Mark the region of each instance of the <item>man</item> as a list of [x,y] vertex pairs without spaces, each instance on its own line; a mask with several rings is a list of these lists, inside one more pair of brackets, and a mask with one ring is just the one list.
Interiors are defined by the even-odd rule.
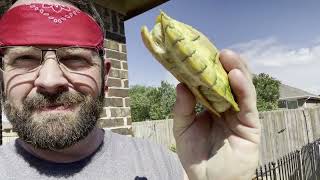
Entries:
[[256,97],[250,74],[244,61],[236,54],[228,50],[221,52],[220,60],[228,73],[232,89],[240,106],[241,111],[236,113],[231,110],[223,114],[222,118],[216,117],[205,111],[197,116],[194,111],[195,98],[183,84],[179,84],[176,89],[177,97],[174,109],[174,133],[177,143],[177,152],[180,161],[169,151],[147,141],[131,138],[100,129],[95,126],[102,107],[104,94],[107,89],[106,82],[110,68],[110,62],[104,58],[102,50],[103,38],[103,26],[99,21],[99,17],[90,1],[80,0],[69,1],[55,0],[18,0],[5,12],[0,21],[0,53],[2,57],[3,99],[5,113],[20,137],[16,141],[0,148],[0,179],[107,179],[148,179],[233,180],[250,180],[258,163],[258,146],[260,134],[260,128],[256,106]]

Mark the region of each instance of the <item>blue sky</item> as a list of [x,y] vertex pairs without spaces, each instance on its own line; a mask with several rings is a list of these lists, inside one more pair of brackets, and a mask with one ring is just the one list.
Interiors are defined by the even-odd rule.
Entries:
[[200,1],[190,0],[172,0],[168,2],[131,19],[125,22],[127,40],[129,75],[129,85],[140,84],[154,86],[158,86],[162,80],[166,80],[172,83],[176,83],[173,77],[152,57],[143,44],[140,35],[140,29],[142,25],[146,25],[150,29],[153,27],[155,19],[161,9],[170,16],[176,19],[192,26],[207,35],[215,44],[219,49],[228,48],[240,53],[247,61],[251,70],[255,73],[267,73],[286,84],[318,94],[320,94],[320,80],[319,76],[320,64],[320,1],[314,0],[266,0],[262,1],[246,0],[204,0]]

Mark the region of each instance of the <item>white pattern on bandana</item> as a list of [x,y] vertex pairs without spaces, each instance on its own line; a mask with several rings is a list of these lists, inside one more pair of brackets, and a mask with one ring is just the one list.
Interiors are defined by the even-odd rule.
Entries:
[[[74,10],[72,11],[70,7],[65,6],[61,5],[56,5],[42,4],[42,6],[39,6],[39,4],[31,4],[30,7],[31,8],[34,10],[47,17],[48,19],[57,24],[60,24],[73,17],[79,14],[80,12],[80,10]],[[51,14],[47,12],[46,13],[46,9],[52,9],[55,13],[56,14]]]

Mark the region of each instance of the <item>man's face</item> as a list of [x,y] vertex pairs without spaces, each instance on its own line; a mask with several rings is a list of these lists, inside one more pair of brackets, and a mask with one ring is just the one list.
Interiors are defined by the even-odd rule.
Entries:
[[[38,148],[45,149],[62,149],[71,146],[88,135],[95,125],[103,105],[104,94],[102,90],[101,65],[101,60],[96,56],[90,57],[98,64],[87,69],[79,71],[78,73],[69,71],[57,62],[55,53],[49,51],[45,53],[44,62],[38,70],[25,73],[19,73],[19,68],[4,72],[4,88],[6,97],[4,105],[4,109],[7,116],[20,138]],[[22,55],[18,47],[7,52],[12,54],[12,59]],[[29,66],[29,63],[25,62],[21,61],[24,66]],[[30,52],[24,51],[23,55],[27,54]],[[8,64],[7,70],[12,68]]]
[[[57,62],[57,51],[43,51],[42,56],[43,63],[38,69],[25,72],[22,67],[29,67],[32,63],[31,59],[39,59],[38,55],[31,50],[21,47],[6,49],[5,53],[8,64],[4,67],[10,71],[5,71],[3,75],[4,85],[4,110],[9,120],[21,139],[37,148],[44,149],[63,149],[71,146],[88,135],[95,125],[103,106],[104,92],[104,79],[101,72],[103,64],[97,52],[86,53],[84,58],[92,60],[93,64],[89,67],[72,70],[66,66],[77,66],[81,67],[85,66],[74,59],[82,57],[61,58],[59,56],[60,63]],[[53,47],[40,47],[37,49],[48,49]],[[15,62],[21,59],[20,64]]]

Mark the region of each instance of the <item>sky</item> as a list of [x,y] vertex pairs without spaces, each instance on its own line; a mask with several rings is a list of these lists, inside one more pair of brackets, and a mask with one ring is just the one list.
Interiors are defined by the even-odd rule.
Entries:
[[165,80],[173,84],[177,83],[174,77],[155,60],[144,46],[140,34],[141,26],[146,25],[150,30],[153,26],[156,18],[161,10],[167,13],[171,17],[190,25],[202,32],[220,49],[232,49],[246,59],[250,69],[255,74],[262,73],[266,73],[288,85],[308,91],[320,96],[320,0],[314,0],[203,0],[199,1],[193,0],[170,0],[170,1],[133,18],[125,22],[128,58],[129,78],[129,86],[137,84],[152,86],[159,86],[161,81]]
[[283,83],[315,94],[320,95],[320,14],[319,8],[320,4],[319,0],[218,0],[203,0],[199,1],[191,0],[170,0],[170,1],[148,11],[125,22],[128,58],[129,78],[129,86],[138,84],[150,86],[159,86],[161,81],[165,80],[173,84],[177,83],[174,77],[167,71],[154,59],[144,45],[141,39],[140,32],[141,26],[146,25],[149,30],[154,26],[155,20],[161,9],[173,18],[190,25],[203,33],[220,49],[231,49],[240,54],[247,62],[251,71],[256,74],[262,73],[266,73],[279,80]]

